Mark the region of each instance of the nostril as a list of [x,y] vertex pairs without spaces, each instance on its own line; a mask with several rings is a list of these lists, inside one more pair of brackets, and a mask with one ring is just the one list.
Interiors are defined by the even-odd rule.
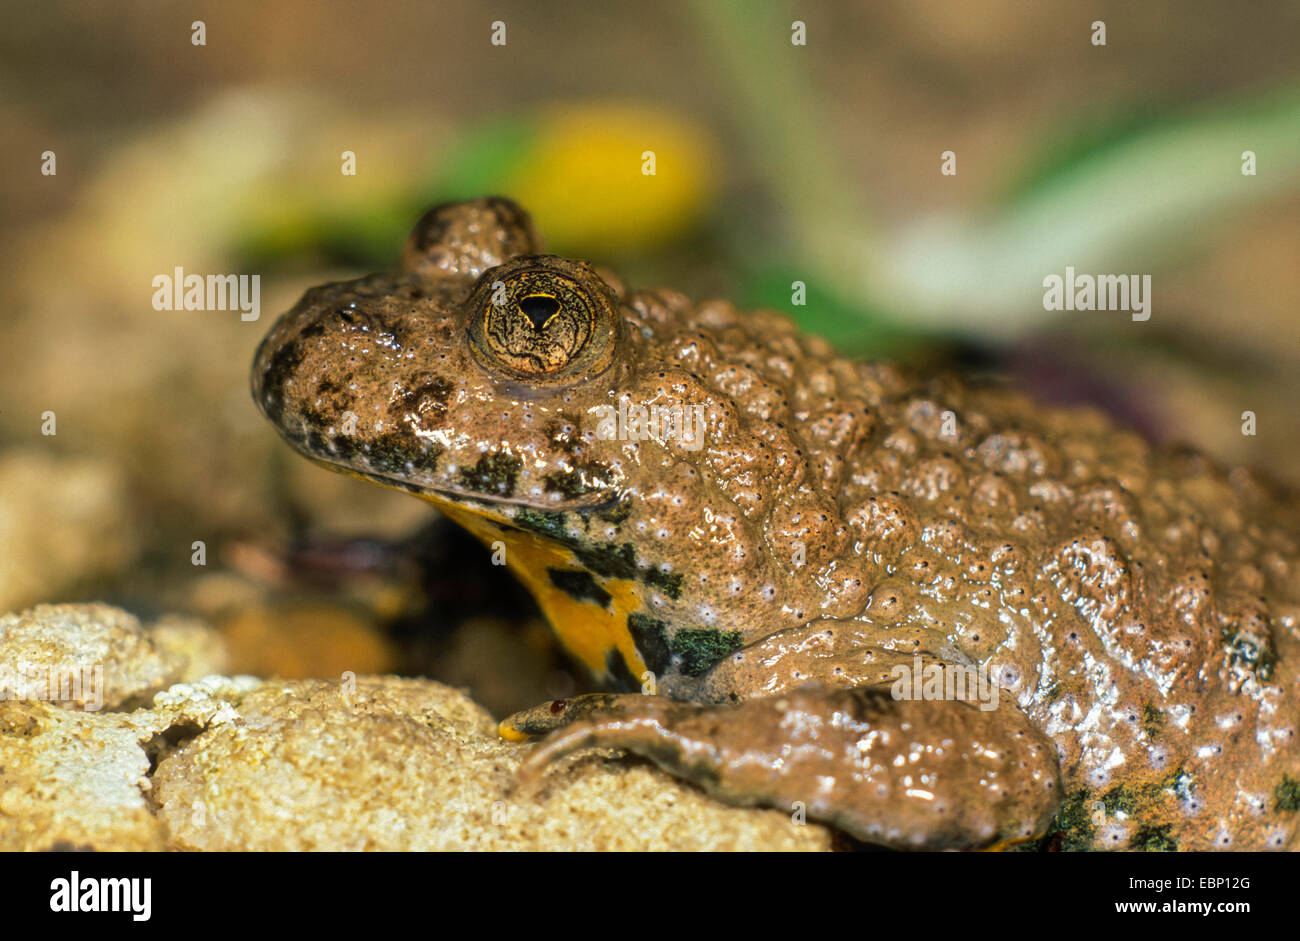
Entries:
[[560,308],[560,303],[556,298],[545,295],[530,295],[519,301],[519,309],[531,322],[535,330],[540,330],[545,324]]
[[[369,311],[361,307],[355,300],[333,308],[333,316],[337,322],[342,324],[347,328],[360,326],[364,330],[370,323],[371,317]],[[314,324],[304,329],[304,333],[315,327],[318,333],[321,325],[318,319]]]

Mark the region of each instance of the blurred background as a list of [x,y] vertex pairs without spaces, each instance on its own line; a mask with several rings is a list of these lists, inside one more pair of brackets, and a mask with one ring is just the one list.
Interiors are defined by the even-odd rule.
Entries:
[[[232,670],[289,676],[402,671],[463,685],[499,713],[582,686],[519,590],[425,505],[319,469],[289,452],[253,407],[246,382],[253,347],[307,286],[392,265],[412,223],[431,202],[486,193],[511,195],[532,211],[550,250],[612,266],[630,283],[781,308],[849,353],[1014,379],[1045,400],[1096,404],[1159,442],[1185,441],[1300,484],[1300,3],[900,0],[866,3],[682,0],[655,4],[496,2],[91,2],[5,3],[0,49],[0,190],[5,206],[0,263],[0,612],[44,601],[107,599],[147,617],[175,610],[220,627]],[[1086,273],[1151,274],[1152,319],[1138,324],[1123,312],[1045,312],[1042,279],[1069,266]],[[260,274],[262,320],[246,324],[235,312],[154,311],[152,278],[180,266],[188,273]],[[790,305],[794,280],[806,283],[807,305]],[[356,154],[356,176],[340,173],[342,151]],[[656,151],[656,175],[641,174],[643,151]],[[1256,154],[1257,175],[1241,174],[1245,150]],[[793,21],[805,24],[806,46],[791,43]],[[44,152],[56,153],[56,175],[41,174]],[[956,175],[940,174],[945,151],[955,154]],[[1256,435],[1242,434],[1244,411],[1256,414]],[[505,45],[492,44],[493,21],[505,23]]]

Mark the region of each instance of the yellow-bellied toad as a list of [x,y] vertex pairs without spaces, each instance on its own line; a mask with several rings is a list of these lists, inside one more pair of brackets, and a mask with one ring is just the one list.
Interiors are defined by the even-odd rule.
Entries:
[[507,200],[485,199],[436,207],[417,224],[397,272],[314,288],[270,330],[252,373],[255,400],[289,443],[320,463],[425,497],[490,544],[499,542],[570,651],[613,685],[656,695],[602,693],[537,707],[502,723],[508,737],[547,733],[529,768],[586,745],[627,747],[729,801],[805,809],[858,838],[892,847],[986,847],[1043,836],[1066,848],[1295,848],[1300,840],[1299,591],[1296,500],[1239,469],[1227,474],[1196,453],[1158,451],[1092,412],[1041,408],[1016,394],[844,359],[772,311],[740,312],[726,302],[695,303],[672,291],[631,291],[584,263],[544,255],[526,214]]

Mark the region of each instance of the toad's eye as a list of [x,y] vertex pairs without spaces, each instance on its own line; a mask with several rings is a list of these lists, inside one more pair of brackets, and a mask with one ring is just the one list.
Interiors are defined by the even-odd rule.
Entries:
[[602,373],[612,360],[620,322],[616,298],[607,284],[587,265],[549,256],[523,256],[483,273],[468,300],[470,346],[482,364],[515,379],[545,384],[577,381]]

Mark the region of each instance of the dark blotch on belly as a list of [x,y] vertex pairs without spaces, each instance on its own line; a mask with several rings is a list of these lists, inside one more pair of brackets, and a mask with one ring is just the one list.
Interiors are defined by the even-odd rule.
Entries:
[[552,584],[575,600],[592,602],[608,608],[613,596],[598,584],[590,573],[580,570],[549,568],[548,575]]

